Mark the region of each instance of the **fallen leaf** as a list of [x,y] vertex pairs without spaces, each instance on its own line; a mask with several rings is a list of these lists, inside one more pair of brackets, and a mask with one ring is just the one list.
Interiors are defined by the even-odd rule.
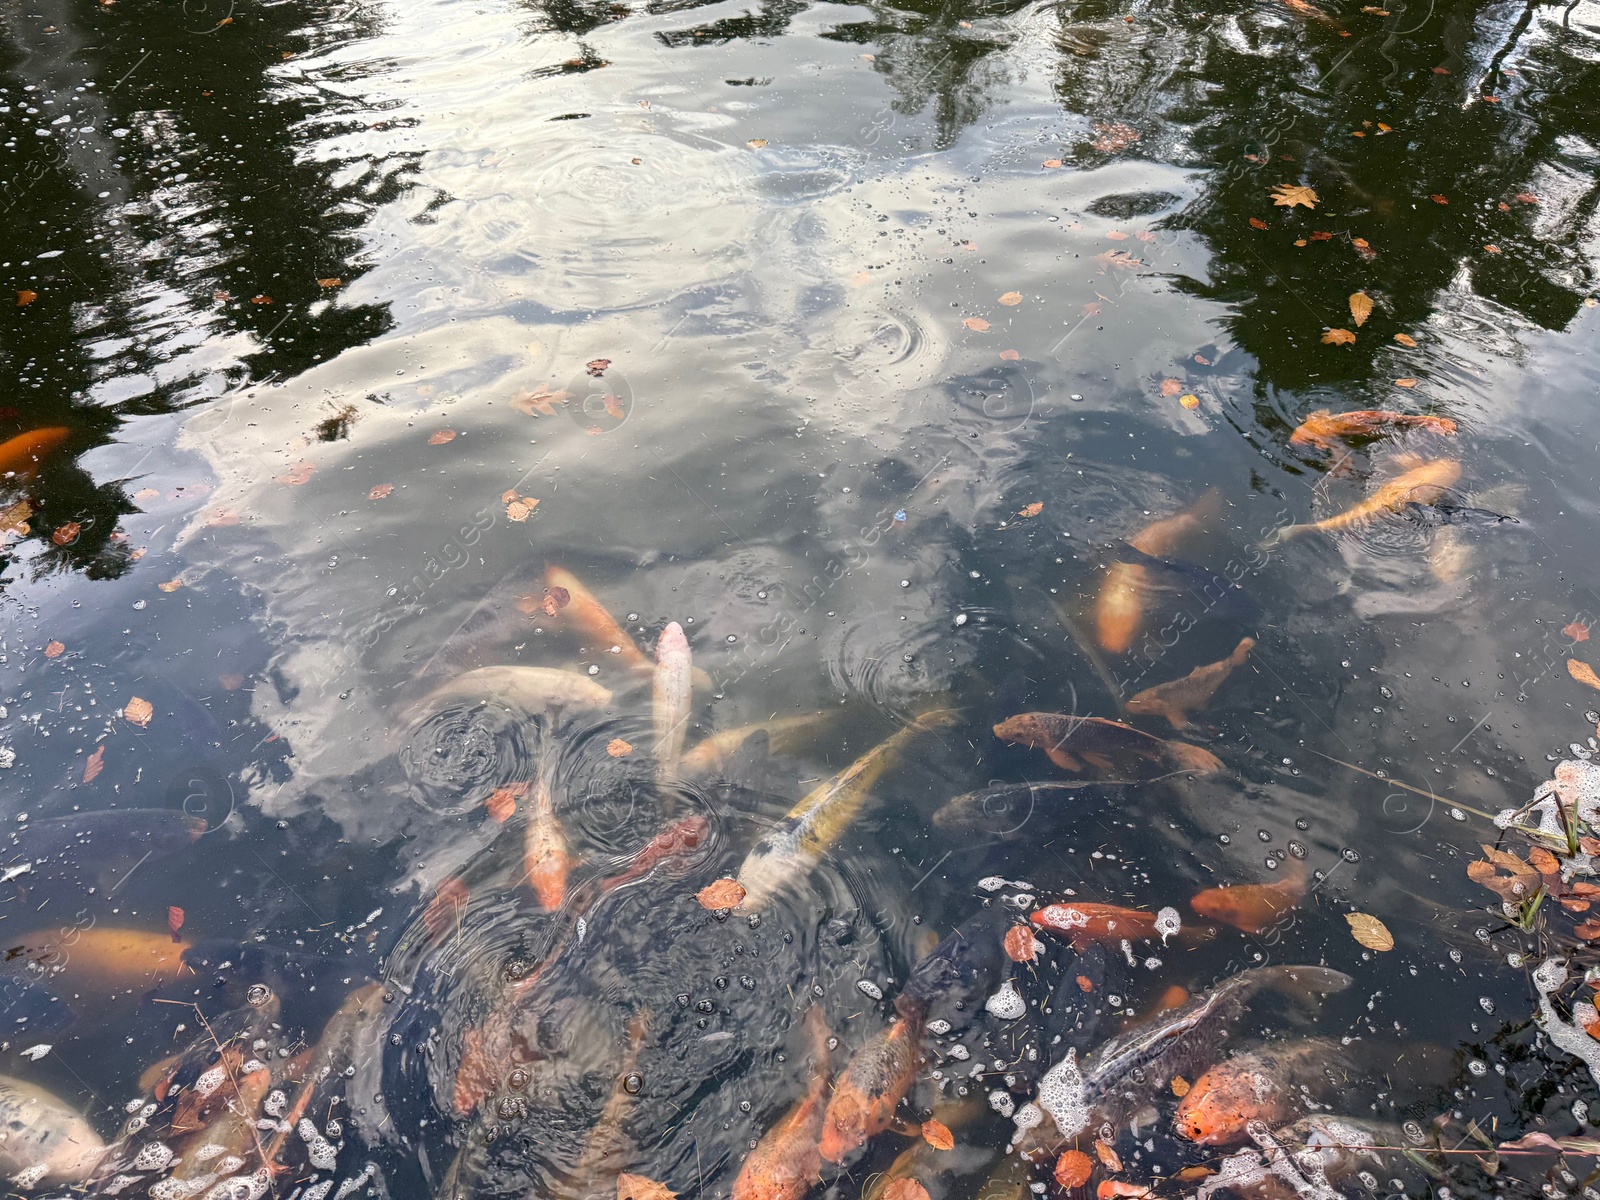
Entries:
[[1198,408],[1200,403],[1198,396],[1191,394],[1185,394],[1179,398],[1179,402],[1182,407],[1188,410],[1194,410]]
[[1080,311],[1080,315],[1085,316],[1092,316],[1099,315],[1102,311],[1102,305],[1097,302],[1090,302],[1083,305]]
[[929,1193],[921,1183],[914,1178],[902,1177],[893,1180],[883,1191],[881,1200],[930,1200]]
[[184,909],[178,906],[169,906],[167,910],[167,924],[169,931],[175,942],[180,940],[178,935],[184,925],[185,919]]
[[259,294],[250,298],[250,303],[258,305],[269,305],[275,302],[270,296],[263,294]]
[[607,745],[607,752],[610,757],[617,758],[626,756],[632,752],[633,748],[631,744],[620,738],[612,738]]
[[159,498],[161,494],[159,490],[147,487],[140,490],[133,495],[133,501],[142,503],[147,500]]
[[525,522],[532,513],[538,502],[537,500],[529,501],[518,498],[506,504],[506,515],[510,521],[518,523]]
[[1280,184],[1270,191],[1275,206],[1315,208],[1319,198],[1316,192],[1308,186]]
[[954,1148],[954,1139],[950,1130],[942,1123],[931,1118],[921,1123],[921,1135],[924,1141],[936,1150],[950,1150]]
[[1080,975],[1076,977],[1075,981],[1080,991],[1084,993],[1092,993],[1094,989],[1093,980],[1086,976]]
[[1006,349],[999,352],[999,358],[1003,361],[1014,362],[1020,360],[1020,352],[1014,349]]
[[1349,296],[1348,303],[1353,321],[1358,328],[1364,324],[1370,315],[1373,308],[1373,302],[1367,294],[1361,291],[1357,291]]
[[1528,861],[1536,870],[1545,875],[1553,875],[1558,873],[1560,869],[1560,862],[1551,851],[1542,846],[1533,846],[1528,853]]
[[521,390],[509,401],[513,407],[527,415],[534,416],[556,416],[555,404],[564,404],[570,397],[570,393],[563,389],[552,391],[542,387],[535,391]]
[[17,306],[21,307],[26,306],[34,302],[37,298],[37,293],[31,290],[23,289],[17,291]]
[[1600,691],[1600,676],[1597,676],[1593,668],[1580,660],[1570,659],[1567,664],[1569,673],[1573,679]]
[[493,790],[485,803],[485,812],[497,823],[503,824],[515,813],[517,799],[526,792],[529,785],[525,783],[517,783],[500,787]]
[[1019,305],[1023,299],[1022,293],[1012,291],[1004,294],[999,297],[999,303],[1006,306],[1014,306]]
[[66,648],[64,644],[57,640],[51,640],[44,649],[44,656],[48,659],[53,659],[59,657],[64,653]]
[[[1382,122],[1378,122],[1377,127],[1380,132],[1380,134],[1390,132],[1392,127]],[[1386,12],[1382,15],[1388,15]]]
[[1263,231],[1269,229],[1268,223],[1260,218],[1252,216],[1247,220],[1251,227]]
[[1108,1171],[1119,1172],[1123,1169],[1122,1161],[1111,1146],[1101,1139],[1096,1139],[1094,1146],[1096,1154],[1101,1163]]
[[54,544],[64,547],[73,543],[79,537],[81,526],[76,522],[67,522],[56,529],[53,533],[51,539]]
[[317,281],[319,287],[326,289],[336,288],[342,286],[342,279],[336,277],[318,278]]
[[1381,952],[1393,949],[1394,941],[1391,933],[1381,921],[1371,915],[1358,912],[1346,915],[1346,919],[1351,928],[1352,935],[1357,942],[1367,948]]
[[1332,239],[1333,235],[1331,231],[1313,231],[1310,236],[1310,241],[1327,241]]
[[963,325],[968,329],[979,332],[984,332],[990,329],[990,325],[986,320],[980,317],[970,317],[963,320]]
[[663,1184],[647,1177],[623,1172],[617,1178],[617,1200],[676,1200],[676,1194]]
[[1587,941],[1592,941],[1600,937],[1600,920],[1590,920],[1574,927],[1574,934],[1581,939]]
[[1483,94],[1481,98],[1485,103],[1496,104],[1500,103],[1500,99],[1498,96],[1490,94]]
[[102,744],[85,761],[82,783],[88,784],[100,775],[104,766],[104,758],[105,748]]
[[1025,925],[1014,925],[1006,933],[1003,940],[1003,947],[1008,957],[1014,962],[1033,962],[1042,950],[1041,945],[1029,926]]
[[1508,1151],[1546,1149],[1559,1153],[1563,1151],[1560,1144],[1548,1134],[1541,1132],[1531,1132],[1516,1140],[1502,1143],[1496,1148],[1500,1151]]
[[369,491],[368,496],[369,499],[376,500],[387,498],[394,490],[394,485],[386,483],[373,486]]
[[1351,136],[1361,138],[1365,138],[1366,134],[1364,131],[1357,130],[1355,131],[1351,131]]
[[302,461],[295,464],[285,473],[275,477],[276,482],[290,486],[300,486],[306,484],[316,471],[316,465],[308,461]]
[[1090,145],[1095,149],[1103,153],[1116,153],[1139,141],[1142,136],[1139,131],[1124,123],[1113,121],[1095,121],[1091,127],[1096,134]]
[[1041,502],[1036,501],[1029,504],[1019,511],[1018,516],[1030,518],[1036,516],[1043,511],[1044,504]]
[[586,370],[589,375],[593,377],[601,377],[606,369],[610,367],[612,360],[605,358],[597,358],[586,363]]
[[1408,334],[1402,333],[1397,333],[1393,336],[1393,340],[1402,345],[1409,348],[1415,348],[1417,344],[1416,340]]
[[1181,1076],[1175,1076],[1171,1082],[1171,1091],[1174,1096],[1181,1099],[1188,1094],[1191,1089],[1190,1083]]
[[1166,378],[1161,381],[1160,388],[1160,394],[1165,397],[1175,396],[1181,393],[1183,385],[1181,381],[1175,378]]
[[236,510],[228,508],[219,508],[207,512],[204,517],[203,524],[208,527],[218,527],[237,526],[241,519],[239,514]]
[[709,911],[717,911],[731,909],[741,903],[747,894],[745,888],[735,880],[730,878],[721,878],[708,885],[697,893],[696,899],[701,906]]
[[1106,232],[1106,238],[1114,241],[1128,240],[1128,233],[1116,230]]
[[1054,1169],[1055,1180],[1063,1189],[1072,1189],[1080,1187],[1087,1183],[1093,1169],[1093,1163],[1087,1155],[1077,1150],[1067,1150],[1060,1155]]
[[454,440],[457,435],[454,430],[447,429],[443,429],[434,432],[428,439],[427,444],[432,445],[442,445]]
[[1173,1178],[1185,1182],[1206,1178],[1215,1173],[1212,1168],[1202,1165],[1194,1165],[1183,1169],[1175,1174]]
[[763,148],[769,144],[766,139],[755,138],[747,141],[747,145],[753,149],[758,149]]
[[1296,239],[1293,244],[1297,247],[1305,247],[1308,243],[1307,239],[1302,238],[1300,239]]
[[1057,159],[1047,159],[1042,164],[1043,169],[1060,169],[1063,165],[1063,160]]
[[1446,68],[1438,66],[1432,68],[1433,74],[1444,75],[1449,75],[1450,71]]
[[1323,333],[1321,340],[1323,344],[1340,345],[1353,344],[1356,340],[1356,336],[1352,331],[1341,328],[1332,328]]
[[1539,203],[1539,198],[1535,194],[1527,192],[1516,193],[1514,198],[1520,202],[1527,204],[1535,204]]
[[149,725],[154,715],[154,710],[151,703],[135,695],[126,703],[122,714],[127,721],[138,726],[145,727]]
[[1148,230],[1138,230],[1134,235],[1136,239],[1146,243],[1153,243],[1156,239],[1156,235],[1152,232]]
[[622,405],[620,398],[613,394],[608,392],[602,399],[603,406],[608,416],[620,422],[625,419],[627,414]]
[[469,890],[463,882],[456,878],[450,878],[441,883],[423,913],[423,923],[430,936],[435,939],[441,938],[458,922],[460,915],[470,900]]
[[1580,621],[1575,620],[1562,628],[1561,632],[1571,641],[1578,642],[1589,640],[1590,633],[1586,624]]
[[163,582],[158,584],[158,589],[166,593],[172,593],[184,586],[181,578],[175,578],[171,580]]
[[1404,388],[1413,388],[1418,385],[1419,380],[1414,377],[1405,377],[1394,380],[1395,385]]
[[1438,205],[1448,205],[1449,202],[1447,197],[1441,194],[1431,194],[1429,198]]
[[1351,245],[1364,260],[1370,261],[1376,257],[1376,251],[1372,249],[1369,242],[1366,239],[1357,237],[1351,239]]
[[1501,253],[1500,248],[1494,244],[1486,244],[1483,249],[1488,253],[1497,255]]
[[229,691],[236,690],[241,687],[244,681],[244,676],[236,673],[220,674],[217,679],[224,689]]

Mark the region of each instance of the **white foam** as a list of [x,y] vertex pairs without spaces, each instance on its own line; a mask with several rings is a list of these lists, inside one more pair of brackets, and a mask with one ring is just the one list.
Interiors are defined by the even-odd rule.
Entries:
[[1073,1137],[1086,1127],[1089,1117],[1089,1102],[1081,1070],[1077,1061],[1075,1048],[1069,1048],[1065,1057],[1049,1069],[1039,1084],[1038,1105],[1050,1115],[1064,1137]]
[[1002,984],[999,990],[989,997],[985,1006],[988,1012],[1003,1020],[1014,1020],[1026,1015],[1026,1002],[1018,991],[1013,981],[1007,978]]
[[988,1093],[988,1103],[991,1108],[1004,1118],[1010,1118],[1015,1111],[1015,1102],[1010,1093],[1002,1089],[996,1089]]
[[142,1147],[131,1164],[133,1170],[143,1172],[163,1170],[173,1159],[173,1151],[162,1142],[150,1142]]
[[1168,906],[1160,909],[1156,916],[1154,926],[1155,930],[1162,938],[1164,946],[1169,937],[1174,936],[1181,931],[1181,917],[1175,908]]

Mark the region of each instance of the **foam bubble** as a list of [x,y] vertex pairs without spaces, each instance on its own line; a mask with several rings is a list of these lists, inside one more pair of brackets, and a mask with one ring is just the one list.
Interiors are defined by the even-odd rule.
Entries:
[[1086,1127],[1089,1117],[1089,1102],[1083,1076],[1076,1057],[1076,1048],[1069,1048],[1066,1056],[1051,1068],[1040,1081],[1038,1099],[1039,1106],[1052,1117],[1063,1137],[1073,1137]]
[[1026,1002],[1017,990],[1013,980],[1007,979],[1002,984],[999,990],[989,997],[985,1005],[987,1012],[1003,1020],[1015,1020],[1026,1014]]

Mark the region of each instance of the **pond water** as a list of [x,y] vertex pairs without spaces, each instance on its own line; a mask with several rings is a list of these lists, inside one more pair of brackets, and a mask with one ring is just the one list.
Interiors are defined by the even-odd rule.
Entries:
[[[17,1191],[224,1200],[294,1197],[695,1196],[1017,1200],[1031,1194],[1210,1196],[1219,1177],[1239,1195],[1593,1196],[1600,1043],[1592,1039],[1588,764],[1600,696],[1581,676],[1600,607],[1593,405],[1600,392],[1600,4],[1294,0],[845,4],[588,0],[20,1],[4,10],[0,128],[4,512],[0,725],[6,950],[0,1106],[44,1140],[0,1148]],[[835,1146],[837,1110],[893,1034],[911,1057],[864,1145]],[[1231,1137],[1185,1138],[1180,1096],[1214,1064],[1254,1081]],[[1229,1001],[1112,1079],[1114,1050],[1216,986]],[[1324,1178],[1281,1129],[1311,1114],[1360,1122]],[[1568,788],[1542,842],[1491,818],[1528,803],[1564,760]],[[791,809],[879,747],[798,842]],[[1176,709],[1135,695],[1217,662]],[[738,904],[700,891],[722,878],[757,890]]]

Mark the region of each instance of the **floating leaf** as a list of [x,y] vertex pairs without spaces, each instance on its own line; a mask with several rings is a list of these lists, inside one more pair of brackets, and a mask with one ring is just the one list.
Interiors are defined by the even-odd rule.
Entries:
[[1351,245],[1363,259],[1369,261],[1376,258],[1376,251],[1371,248],[1370,244],[1366,239],[1357,237],[1351,239]]
[[454,430],[447,429],[443,429],[434,432],[427,440],[427,444],[432,445],[442,445],[454,440],[457,435]]
[[506,514],[509,520],[519,523],[525,522],[540,502],[535,499],[528,499],[518,498],[508,503],[506,507]]
[[1059,159],[1047,159],[1042,164],[1043,169],[1060,169],[1063,165],[1063,160]]
[[763,148],[768,145],[768,140],[757,138],[748,140],[747,144],[750,148],[755,149]]
[[936,1150],[946,1151],[954,1148],[954,1139],[950,1130],[942,1123],[931,1118],[921,1123],[921,1135],[924,1141]]
[[990,324],[984,319],[980,317],[970,317],[963,320],[963,325],[968,329],[979,332],[984,332],[990,329]]
[[270,296],[263,294],[259,294],[250,298],[250,303],[258,305],[269,305],[275,302]]
[[152,703],[134,695],[126,704],[121,715],[132,724],[144,727],[149,726],[154,714]]
[[1120,241],[1128,239],[1128,233],[1116,230],[1106,232],[1105,236],[1110,240]]
[[0,511],[0,541],[13,536],[24,536],[30,531],[28,522],[33,512],[32,504],[25,498]]
[[518,798],[527,791],[528,783],[517,783],[496,788],[490,795],[485,803],[486,812],[495,822],[503,824],[514,814]]
[[1542,1132],[1531,1132],[1516,1140],[1502,1143],[1496,1148],[1500,1151],[1550,1150],[1558,1153],[1562,1152],[1562,1145],[1549,1135]]
[[1352,331],[1341,328],[1333,328],[1324,332],[1321,338],[1322,344],[1342,345],[1353,344],[1356,340],[1356,336]]
[[1448,205],[1449,202],[1447,197],[1441,194],[1432,194],[1429,198],[1435,203],[1441,205]]
[[610,757],[617,758],[626,756],[632,752],[634,746],[620,738],[612,738],[607,745],[607,752]]
[[1175,378],[1166,378],[1161,381],[1160,388],[1160,394],[1165,397],[1175,396],[1181,394],[1183,387],[1182,382]]
[[470,899],[469,890],[463,882],[456,878],[450,878],[441,883],[424,911],[422,920],[430,936],[435,939],[440,938],[458,923],[461,912],[465,909]]
[[1014,306],[1019,305],[1023,299],[1022,293],[1012,291],[1004,294],[999,297],[999,303],[1006,306]]
[[169,906],[167,910],[167,926],[174,941],[178,941],[180,932],[184,925],[185,919],[185,910],[178,906]]
[[64,644],[57,640],[51,640],[44,649],[44,656],[48,659],[53,659],[59,657],[64,653],[66,648]]
[[1122,1161],[1113,1148],[1103,1140],[1096,1139],[1094,1146],[1096,1154],[1102,1164],[1108,1171],[1119,1172],[1123,1169]]
[[1310,241],[1327,241],[1332,239],[1333,235],[1331,231],[1313,231],[1310,236]]
[[276,482],[289,486],[300,486],[305,484],[314,474],[317,468],[314,463],[307,461],[302,461],[295,464],[285,473],[275,477]]
[[1094,992],[1094,985],[1093,980],[1088,977],[1083,975],[1078,975],[1075,979],[1076,984],[1081,992],[1087,994]]
[[1394,336],[1394,341],[1408,348],[1415,348],[1417,344],[1416,340],[1408,334],[1402,333],[1396,333]]
[[1042,950],[1041,945],[1029,926],[1023,925],[1013,925],[1003,938],[1003,947],[1008,957],[1015,962],[1033,962]]
[[1006,349],[999,352],[999,358],[1003,361],[1014,362],[1020,360],[1020,352],[1014,349]]
[[104,767],[104,758],[105,748],[102,744],[85,761],[83,776],[82,780],[84,784],[90,783],[101,774]]
[[78,538],[81,527],[78,522],[67,522],[56,529],[53,533],[51,539],[54,544],[64,547],[73,543]]
[[677,1194],[659,1182],[644,1176],[622,1172],[617,1179],[617,1200],[676,1200]]
[[23,289],[17,291],[17,306],[21,307],[29,305],[37,299],[37,293],[31,290]]
[[1358,328],[1364,324],[1370,315],[1373,308],[1373,302],[1367,294],[1361,291],[1357,291],[1349,296],[1348,303],[1353,321]]
[[1590,687],[1600,690],[1600,680],[1593,668],[1580,660],[1570,659],[1567,664],[1569,672],[1572,678]]
[[570,397],[570,393],[563,389],[551,390],[542,387],[534,391],[521,390],[510,400],[511,405],[519,411],[531,416],[556,416],[555,404],[565,404]]
[[175,578],[172,580],[160,583],[157,585],[160,590],[166,593],[174,592],[183,586],[183,582],[181,578]]
[[1414,377],[1402,377],[1394,381],[1395,385],[1404,388],[1415,388],[1420,380]]
[[394,490],[394,485],[387,483],[376,485],[369,490],[368,499],[377,500],[387,498]]
[[605,370],[609,368],[612,360],[605,358],[597,358],[586,363],[586,370],[589,375],[597,378],[602,376]]
[[1063,1189],[1073,1189],[1083,1186],[1089,1179],[1093,1169],[1093,1162],[1086,1154],[1077,1150],[1067,1150],[1060,1155],[1054,1169],[1055,1180]]
[[1539,198],[1534,194],[1526,192],[1516,193],[1514,198],[1520,202],[1527,204],[1535,204],[1539,203]]
[[328,277],[326,278],[319,278],[317,281],[319,287],[326,289],[339,288],[342,284],[342,280],[337,277]]
[[1562,628],[1561,632],[1571,641],[1578,642],[1589,640],[1590,633],[1586,624],[1581,621],[1575,620]]
[[1185,394],[1179,398],[1179,402],[1182,407],[1189,410],[1194,410],[1198,408],[1200,402],[1198,397],[1193,394]]
[[1317,194],[1310,186],[1279,184],[1271,190],[1274,205],[1288,207],[1303,206],[1313,210],[1320,199]]
[[1029,504],[1019,511],[1019,516],[1029,518],[1039,515],[1043,510],[1044,506],[1042,502],[1035,501]]
[[702,907],[710,911],[730,910],[743,901],[747,893],[745,888],[735,880],[730,878],[721,878],[701,889],[696,898]]
[[1500,249],[1497,245],[1491,244],[1486,244],[1483,249],[1488,253],[1497,255],[1501,253]]
[[1267,222],[1257,217],[1253,216],[1249,218],[1249,224],[1254,228],[1260,230],[1266,230],[1270,227]]
[[1176,1076],[1172,1079],[1170,1087],[1173,1095],[1180,1099],[1187,1095],[1191,1089],[1191,1084],[1181,1076]]
[[1381,952],[1393,949],[1394,943],[1392,935],[1385,925],[1375,917],[1362,913],[1346,914],[1346,919],[1351,928],[1352,935],[1357,942],[1367,948]]

